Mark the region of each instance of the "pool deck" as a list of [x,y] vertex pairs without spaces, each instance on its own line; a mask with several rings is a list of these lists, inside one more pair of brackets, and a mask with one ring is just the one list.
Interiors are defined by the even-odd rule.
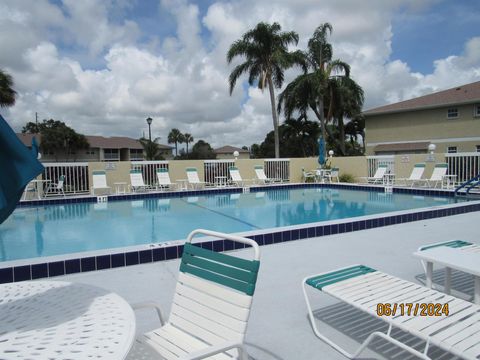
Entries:
[[[246,339],[247,348],[251,358],[258,360],[278,360],[347,359],[315,337],[307,320],[301,285],[301,280],[306,276],[354,264],[363,264],[416,283],[415,277],[423,273],[421,263],[411,255],[420,245],[442,241],[457,239],[480,243],[477,224],[480,219],[480,212],[463,214],[390,226],[271,245],[261,247],[262,256],[259,277]],[[54,279],[86,283],[106,288],[118,293],[131,303],[153,300],[162,305],[164,312],[168,314],[178,271],[179,260],[172,260],[148,264],[58,277]],[[318,300],[312,304],[318,317],[324,319],[320,324],[333,339],[352,351],[358,343],[354,340],[362,339],[366,336],[365,328],[383,328],[383,322],[375,321],[319,292]],[[361,359],[415,359],[407,353],[383,341],[373,343],[373,351],[369,349],[361,355]],[[147,310],[137,313],[137,334],[155,328],[158,324],[153,313]],[[435,359],[453,359],[454,357],[434,349]],[[238,251],[239,256],[247,256],[251,250]]]

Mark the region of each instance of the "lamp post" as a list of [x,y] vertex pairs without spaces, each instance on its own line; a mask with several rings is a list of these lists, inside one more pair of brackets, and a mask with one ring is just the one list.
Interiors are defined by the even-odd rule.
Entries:
[[328,153],[330,158],[332,158],[334,154],[334,151],[333,150],[329,150],[329,152]]
[[233,153],[233,155],[235,159],[236,160],[237,160],[239,156],[239,152],[235,150]]
[[435,157],[434,153],[436,149],[436,145],[432,143],[431,142],[428,147],[429,154],[427,155],[426,162],[435,162]]
[[146,119],[149,129],[149,142],[151,142],[151,124],[153,120],[151,117],[149,117]]

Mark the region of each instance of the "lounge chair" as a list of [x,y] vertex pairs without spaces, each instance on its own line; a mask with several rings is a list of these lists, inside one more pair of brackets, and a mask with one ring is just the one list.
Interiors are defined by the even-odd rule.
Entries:
[[267,177],[264,171],[264,167],[260,165],[258,165],[254,167],[257,179],[260,184],[271,184],[277,182],[282,182],[282,180],[277,178],[267,178]]
[[415,183],[423,181],[422,177],[423,177],[424,172],[425,168],[425,164],[423,163],[419,163],[415,164],[409,177],[407,178],[398,179],[399,182],[404,182],[405,186],[408,186],[409,182],[411,187],[412,187],[416,184]]
[[193,167],[191,168],[186,168],[187,180],[190,185],[192,189],[198,189],[203,187],[207,185],[207,183],[200,181],[197,170],[197,169]]
[[[164,322],[161,309],[153,303],[133,305],[133,309],[155,308],[160,319],[161,327],[146,333],[137,339],[130,354],[130,358],[135,359],[141,358],[139,355],[149,351],[157,353],[157,358],[168,359],[200,359],[205,358],[221,360],[249,359],[243,344],[259,268],[260,251],[257,243],[252,240],[232,235],[205,230],[194,230],[188,237],[184,247],[176,289],[168,321]],[[254,249],[254,260],[249,260],[208,250],[191,244],[192,240],[196,234],[201,234],[229,240],[249,245]]]
[[169,174],[168,169],[164,168],[158,168],[156,172],[157,176],[158,186],[161,190],[171,189],[175,188],[175,184],[171,182]]
[[236,186],[241,186],[239,187],[245,186],[245,184],[250,180],[246,180],[242,179],[241,175],[237,167],[229,167],[229,171],[231,179],[231,183],[235,185]]
[[130,187],[133,192],[137,192],[137,191],[141,190],[145,191],[151,188],[144,183],[143,175],[141,170],[130,170],[130,180],[131,184]]
[[384,176],[386,175],[387,169],[387,165],[385,164],[379,164],[377,169],[375,173],[372,177],[360,177],[360,179],[363,179],[367,181],[367,183],[374,184],[380,184],[384,183]]
[[50,195],[58,195],[62,194],[65,197],[64,187],[65,177],[64,175],[61,175],[58,180],[58,183],[49,183],[44,193],[44,197],[46,197]]
[[426,186],[435,188],[439,185],[441,186],[445,175],[446,175],[448,168],[448,164],[446,163],[439,163],[435,165],[435,166],[431,176],[430,179],[422,179],[422,181]]
[[91,189],[92,193],[92,195],[95,195],[95,190],[101,189],[106,190],[109,194],[111,190],[111,189],[107,184],[106,175],[105,171],[101,171],[97,170],[98,171],[93,171],[92,176],[93,185]]
[[[423,359],[433,359],[427,355],[430,346],[434,345],[464,359],[477,359],[480,355],[480,306],[399,278],[392,276],[362,265],[356,265],[304,278],[302,283],[309,319],[316,336],[350,359],[355,358],[371,343],[374,338],[382,338]],[[321,333],[316,324],[307,292],[307,286],[321,291],[386,322],[389,326],[386,333],[376,331],[370,334],[367,338],[354,353],[350,353]],[[394,304],[427,304],[431,303],[440,304],[448,304],[448,316],[445,315],[445,306],[440,307],[439,316],[414,316],[400,315],[401,310],[397,307],[395,316],[388,314],[381,316],[381,312],[386,309],[382,304],[390,304],[392,309]],[[427,342],[423,351],[415,349],[406,343],[402,342],[403,338],[394,338],[391,333],[394,326]],[[416,310],[412,308],[411,315]]]

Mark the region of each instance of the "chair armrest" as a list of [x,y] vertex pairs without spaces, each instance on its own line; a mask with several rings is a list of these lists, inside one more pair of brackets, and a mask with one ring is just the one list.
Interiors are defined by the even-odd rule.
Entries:
[[159,320],[162,326],[165,324],[163,313],[159,304],[154,302],[143,302],[141,303],[131,304],[132,309],[135,310],[154,308],[156,311],[159,318]]
[[[242,353],[243,352],[246,356],[246,352],[244,348],[243,344],[235,341],[226,341],[226,342],[219,344],[203,349],[187,354],[186,354],[178,359],[185,360],[197,360],[202,359],[236,348]],[[242,359],[241,355],[238,359]]]

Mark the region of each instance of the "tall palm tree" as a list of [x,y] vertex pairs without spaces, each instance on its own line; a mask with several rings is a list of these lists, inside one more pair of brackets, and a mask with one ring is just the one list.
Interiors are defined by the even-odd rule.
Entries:
[[14,106],[15,102],[16,91],[13,90],[13,80],[11,76],[5,72],[0,69],[0,107],[5,107]]
[[309,69],[288,84],[284,91],[279,96],[278,111],[284,110],[285,117],[289,118],[293,112],[297,111],[306,118],[308,110],[312,110],[320,122],[321,132],[322,137],[326,140],[326,132],[329,132],[329,136],[332,140],[336,140],[328,127],[326,127],[325,114],[325,98],[330,92],[335,77],[342,76],[349,77],[350,73],[350,68],[348,64],[339,60],[332,60],[333,53],[331,44],[327,43],[327,35],[332,32],[332,26],[328,23],[320,25],[315,31],[312,37],[308,42],[307,50],[304,55]]
[[182,143],[183,141],[183,135],[178,129],[174,128],[175,129],[172,129],[168,135],[168,142],[169,144],[173,143],[175,144],[175,148],[176,156],[178,156],[178,143]]
[[281,26],[277,23],[270,24],[259,22],[254,29],[250,30],[243,34],[242,38],[234,42],[230,47],[227,53],[227,62],[230,64],[234,58],[238,56],[246,59],[243,63],[235,67],[229,77],[230,93],[231,95],[238,79],[243,73],[248,74],[248,79],[249,85],[253,85],[257,81],[258,87],[263,91],[267,86],[270,94],[270,98],[275,139],[275,156],[277,159],[280,155],[279,148],[279,133],[278,128],[279,124],[276,110],[275,97],[275,87],[280,88],[284,80],[284,70],[296,64],[304,66],[303,57],[301,51],[289,52],[288,49],[289,44],[298,44],[298,34],[292,31],[288,32],[281,32]]
[[158,142],[159,142],[160,138],[155,138],[152,142],[148,139],[141,137],[143,138],[138,139],[142,146],[145,153],[145,156],[146,160],[159,160],[163,159],[162,155],[160,154],[160,150]]
[[184,133],[183,135],[183,139],[186,144],[186,152],[188,156],[188,144],[193,142],[194,140],[193,136],[192,135],[188,133]]

